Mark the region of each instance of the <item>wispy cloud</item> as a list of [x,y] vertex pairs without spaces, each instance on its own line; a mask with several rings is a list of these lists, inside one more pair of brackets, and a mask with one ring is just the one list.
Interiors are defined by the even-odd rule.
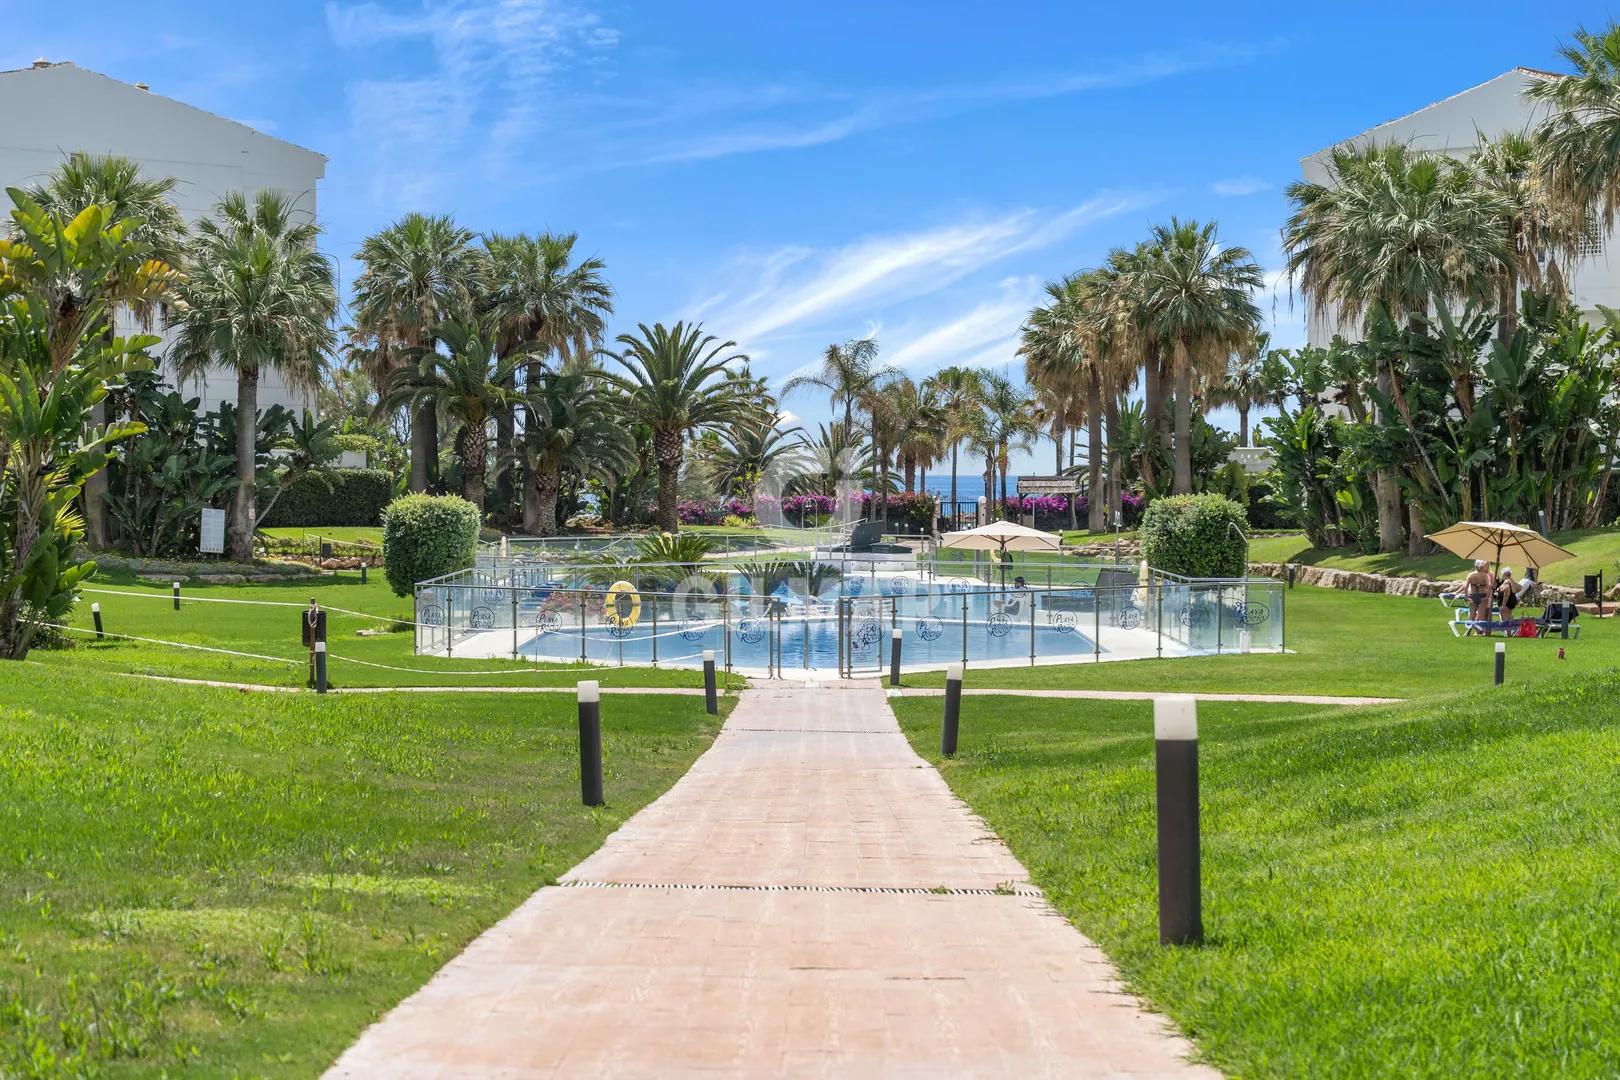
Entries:
[[1271,190],[1273,186],[1270,182],[1251,176],[1243,176],[1220,180],[1210,184],[1210,192],[1221,197],[1243,197]]
[[882,309],[938,292],[965,277],[1015,255],[1054,245],[1089,224],[1150,205],[1156,194],[1104,192],[1072,208],[1055,214],[1024,209],[911,232],[858,239],[841,247],[825,251],[793,246],[738,260],[726,270],[729,278],[754,282],[744,295],[721,293],[709,296],[699,308],[688,308],[688,315],[701,315],[716,332],[741,341],[746,349],[770,339],[837,325],[869,320]]
[[1000,294],[975,306],[958,317],[904,341],[886,357],[887,363],[908,370],[930,370],[948,363],[965,363],[987,354],[997,356],[1003,363],[1016,351],[1019,329],[1040,294],[1039,280],[1031,275],[1006,278],[998,284]]

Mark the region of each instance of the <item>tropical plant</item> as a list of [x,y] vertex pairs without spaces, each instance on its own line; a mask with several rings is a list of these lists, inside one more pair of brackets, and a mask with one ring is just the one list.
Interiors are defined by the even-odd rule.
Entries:
[[[356,353],[381,395],[394,371],[419,364],[421,353],[435,346],[434,330],[452,320],[467,320],[488,275],[487,258],[475,245],[473,233],[456,225],[450,217],[411,213],[363,241],[355,257],[364,268],[354,281],[352,341],[361,347]],[[437,415],[430,399],[422,399],[411,420],[411,491],[426,491],[433,481],[438,453]]]
[[657,524],[663,531],[678,531],[677,484],[688,438],[696,432],[725,426],[751,414],[750,384],[737,381],[729,366],[746,362],[746,356],[729,352],[736,344],[704,333],[700,325],[679,322],[672,326],[639,324],[637,334],[621,334],[616,340],[622,352],[608,352],[624,369],[624,374],[614,373],[609,376],[628,396],[628,413],[650,430],[658,475]]
[[[534,535],[553,535],[557,530],[558,496],[567,478],[606,481],[636,468],[636,450],[633,434],[622,422],[623,402],[617,397],[611,384],[594,368],[574,367],[563,371],[544,369],[528,382],[522,397],[527,419],[516,449],[523,457],[525,527]],[[527,510],[533,507],[532,523]]]
[[1527,96],[1550,109],[1537,131],[1542,168],[1554,200],[1567,210],[1583,216],[1594,211],[1605,229],[1612,227],[1620,207],[1620,25],[1611,24],[1599,33],[1577,30],[1572,42],[1560,48],[1561,55],[1574,69],[1574,74],[1537,80],[1527,89]]
[[1262,331],[1232,353],[1226,370],[1212,387],[1209,396],[1213,402],[1233,406],[1239,415],[1238,446],[1251,446],[1249,417],[1252,409],[1265,403],[1265,386],[1262,376],[1262,368],[1270,348],[1270,335]]
[[959,366],[948,366],[928,378],[927,383],[938,399],[943,421],[942,442],[949,451],[950,463],[949,514],[954,517],[957,505],[958,455],[960,447],[972,429],[983,388],[980,373],[975,370]]
[[250,561],[256,521],[255,445],[258,383],[262,371],[276,370],[288,386],[308,389],[322,373],[337,340],[331,326],[337,305],[333,265],[315,249],[320,227],[297,211],[291,197],[267,189],[250,201],[241,192],[227,194],[215,207],[214,217],[201,222],[189,254],[189,271],[180,291],[182,303],[171,322],[179,329],[170,357],[181,378],[199,378],[214,364],[233,371],[237,385],[237,487],[229,519],[229,549],[232,559]]
[[1028,448],[1038,429],[1028,396],[1008,378],[997,372],[985,372],[982,377],[981,410],[968,441],[986,458],[987,494],[995,492],[997,476],[1000,480],[999,497],[996,501],[998,515],[1007,502],[1007,476],[1012,452]]
[[819,371],[787,380],[782,389],[783,397],[805,387],[820,387],[830,393],[834,410],[842,407],[845,430],[852,430],[854,420],[854,411],[880,383],[898,373],[896,369],[877,364],[878,344],[874,338],[869,337],[826,346]]
[[335,423],[330,420],[319,420],[306,409],[300,417],[290,418],[287,435],[278,442],[282,466],[276,475],[273,492],[258,516],[260,520],[267,519],[278,502],[288,490],[299,484],[321,488],[330,494],[336,491],[340,479],[338,470],[332,467],[342,454]]
[[428,409],[449,419],[456,427],[454,450],[460,468],[461,496],[483,515],[489,422],[497,409],[521,399],[511,387],[512,376],[528,354],[517,352],[500,359],[496,354],[493,328],[488,318],[442,323],[432,333],[443,349],[423,347],[411,351],[415,364],[397,369],[390,375],[379,407],[386,412],[409,406],[418,415]]

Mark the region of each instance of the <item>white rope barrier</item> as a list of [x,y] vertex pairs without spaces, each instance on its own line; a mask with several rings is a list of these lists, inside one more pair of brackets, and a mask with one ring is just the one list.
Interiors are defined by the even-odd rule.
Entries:
[[[159,639],[148,638],[106,631],[99,635],[106,637],[213,653],[297,665],[306,664],[305,660],[288,658]],[[99,633],[93,629],[46,622],[39,624],[60,630],[93,635]]]

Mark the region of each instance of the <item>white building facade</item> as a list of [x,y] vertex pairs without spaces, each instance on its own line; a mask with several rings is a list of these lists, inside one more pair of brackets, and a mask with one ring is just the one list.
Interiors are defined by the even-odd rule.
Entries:
[[[143,85],[125,83],[69,64],[38,61],[30,68],[0,72],[0,189],[40,184],[74,151],[122,156],[138,163],[145,178],[173,177],[177,182],[172,196],[188,226],[207,216],[222,195],[241,190],[251,199],[259,190],[277,189],[295,199],[297,208],[315,217],[318,181],[325,176],[326,157],[189,105],[152,93]],[[237,387],[234,373],[221,367],[178,387],[184,396],[200,398],[200,412],[216,411],[222,403],[235,404]],[[313,408],[313,392],[287,386],[277,371],[265,370],[260,375],[258,401],[261,411],[277,404],[297,412]],[[164,379],[174,385],[174,373],[165,361]],[[120,333],[132,330],[120,320]],[[9,213],[10,200],[0,201]]]
[[[1546,106],[1527,97],[1529,86],[1562,76],[1527,68],[1515,68],[1488,81],[1412,113],[1367,130],[1339,144],[1315,152],[1300,160],[1305,181],[1324,185],[1331,183],[1330,162],[1334,148],[1396,143],[1465,160],[1478,149],[1481,135],[1491,139],[1506,133],[1532,131],[1546,115]],[[1613,233],[1596,236],[1570,272],[1571,297],[1579,309],[1593,312],[1598,305],[1620,308],[1620,265],[1610,258],[1615,238]],[[1308,340],[1312,346],[1327,346],[1336,335],[1352,341],[1362,338],[1360,325],[1344,325],[1331,314],[1321,315],[1308,313]]]

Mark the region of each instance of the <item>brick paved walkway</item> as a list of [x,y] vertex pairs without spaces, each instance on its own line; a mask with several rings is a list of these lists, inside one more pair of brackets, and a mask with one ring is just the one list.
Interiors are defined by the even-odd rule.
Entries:
[[1018,862],[907,745],[878,686],[747,690],[713,746],[667,794],[632,819],[555,887],[540,890],[444,968],[429,984],[365,1033],[333,1068],[329,1076],[451,1080],[543,1076],[802,1075],[1216,1077],[1215,1071],[1186,1063],[1187,1044],[1121,992],[1108,959],[1043,901]]

